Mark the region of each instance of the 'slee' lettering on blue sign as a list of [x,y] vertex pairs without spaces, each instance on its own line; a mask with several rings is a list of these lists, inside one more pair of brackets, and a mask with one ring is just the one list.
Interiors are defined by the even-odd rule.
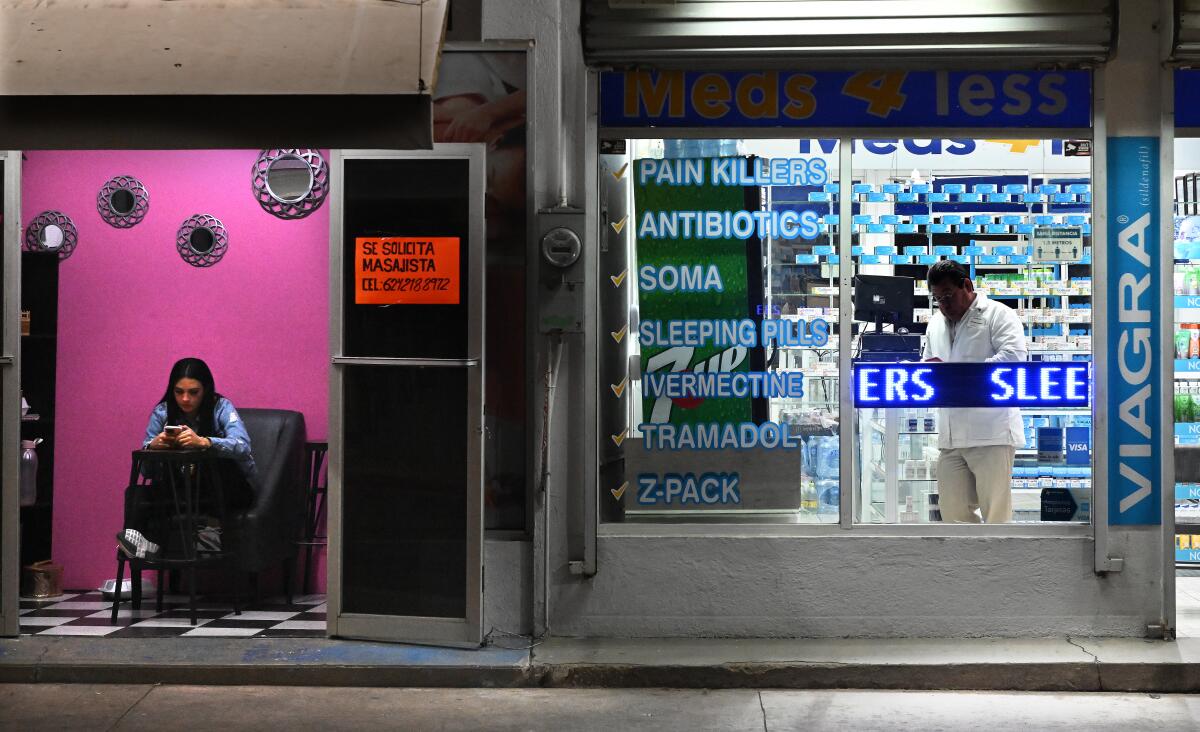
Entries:
[[603,73],[600,82],[600,116],[602,126],[721,127],[800,127],[805,126],[908,127],[1014,127],[1081,128],[1091,126],[1091,76],[1089,71],[1038,71],[1010,72],[928,71],[712,72],[660,70]]
[[853,375],[854,400],[857,407],[1086,407],[1090,404],[1091,370],[1088,363],[1025,362],[1020,363],[855,363]]

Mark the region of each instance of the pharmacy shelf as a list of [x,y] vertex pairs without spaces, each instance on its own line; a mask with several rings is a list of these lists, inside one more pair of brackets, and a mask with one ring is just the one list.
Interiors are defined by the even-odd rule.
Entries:
[[[1178,530],[1182,527],[1193,528],[1191,529],[1200,528],[1200,511],[1190,510],[1184,512],[1176,511],[1175,520],[1177,530],[1176,533],[1185,533]],[[1184,560],[1187,561],[1200,561],[1200,547],[1189,552],[1189,554],[1198,558]],[[1177,550],[1177,562],[1178,558],[1179,550]]]
[[[900,430],[896,432],[898,436],[922,436],[926,435],[933,436],[937,436],[939,432],[933,431],[918,431]],[[877,420],[870,420],[868,423],[871,428],[881,433],[886,433],[885,426]]]
[[1092,297],[1092,291],[1075,290],[1071,291],[1054,291],[1046,289],[1027,290],[1021,290],[1017,292],[1007,291],[1003,292],[995,291],[988,291],[977,288],[976,291],[987,295],[987,297],[994,299],[1002,298],[1006,299],[1015,298],[1070,297]]
[[1065,262],[1030,262],[1026,263],[996,264],[977,264],[971,265],[977,270],[995,270],[1021,268],[1054,267],[1066,265],[1083,266],[1090,266],[1092,262]]

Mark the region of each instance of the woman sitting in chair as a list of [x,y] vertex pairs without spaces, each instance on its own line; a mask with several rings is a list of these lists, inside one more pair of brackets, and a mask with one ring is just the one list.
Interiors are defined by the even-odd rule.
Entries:
[[[226,508],[245,508],[253,502],[256,471],[249,436],[232,403],[216,391],[212,374],[206,363],[199,358],[185,358],[176,362],[171,370],[166,391],[162,399],[152,410],[143,442],[143,449],[210,449],[225,460],[218,461]],[[119,547],[127,556],[141,558],[158,553],[159,547],[133,528],[128,528],[117,535]],[[127,526],[134,522],[127,516]]]

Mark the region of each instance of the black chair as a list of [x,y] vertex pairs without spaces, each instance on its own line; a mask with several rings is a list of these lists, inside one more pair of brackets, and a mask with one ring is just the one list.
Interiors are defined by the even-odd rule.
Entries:
[[328,443],[323,441],[309,441],[306,445],[306,464],[308,472],[307,507],[303,535],[297,544],[305,549],[305,560],[302,578],[302,592],[307,595],[310,590],[310,579],[312,574],[314,553],[317,547],[327,545],[327,536],[321,533],[321,522],[326,510],[327,484],[327,474],[323,472],[328,450]]
[[254,502],[249,508],[232,517],[222,534],[233,543],[236,565],[241,571],[253,574],[257,595],[259,574],[270,567],[281,566],[283,573],[284,593],[290,602],[292,597],[291,578],[295,572],[298,552],[297,541],[304,532],[308,471],[305,461],[306,430],[303,414],[288,410],[244,408],[237,410],[249,435],[257,472]]
[[[213,512],[224,522],[229,520],[216,453],[206,450],[136,450],[132,455],[130,479],[126,494],[126,523],[136,513],[143,521],[135,528],[148,532],[161,544],[159,553],[152,558],[128,558],[119,548],[116,553],[117,569],[110,623],[117,624],[125,566],[129,564],[131,584],[131,606],[135,611],[141,606],[141,572],[148,569],[158,571],[156,610],[163,613],[164,571],[183,570],[187,576],[191,625],[197,625],[196,572],[201,566],[220,565],[236,571],[237,563],[236,550],[224,544],[219,551],[202,551],[197,548],[196,533],[204,516]],[[240,598],[235,581],[233,605],[235,614],[240,614]]]

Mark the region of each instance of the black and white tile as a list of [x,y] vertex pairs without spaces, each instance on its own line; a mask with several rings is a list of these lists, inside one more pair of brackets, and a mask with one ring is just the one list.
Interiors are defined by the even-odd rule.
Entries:
[[163,613],[156,612],[153,594],[143,598],[141,610],[132,610],[128,601],[121,602],[116,624],[111,623],[111,603],[94,591],[70,591],[57,597],[44,599],[22,598],[20,602],[20,633],[47,636],[89,636],[119,638],[186,637],[324,637],[326,622],[326,599],[324,595],[295,596],[290,604],[283,598],[276,598],[244,607],[240,614],[234,614],[232,606],[225,600],[198,598],[197,624],[192,626],[187,596],[165,595]]

